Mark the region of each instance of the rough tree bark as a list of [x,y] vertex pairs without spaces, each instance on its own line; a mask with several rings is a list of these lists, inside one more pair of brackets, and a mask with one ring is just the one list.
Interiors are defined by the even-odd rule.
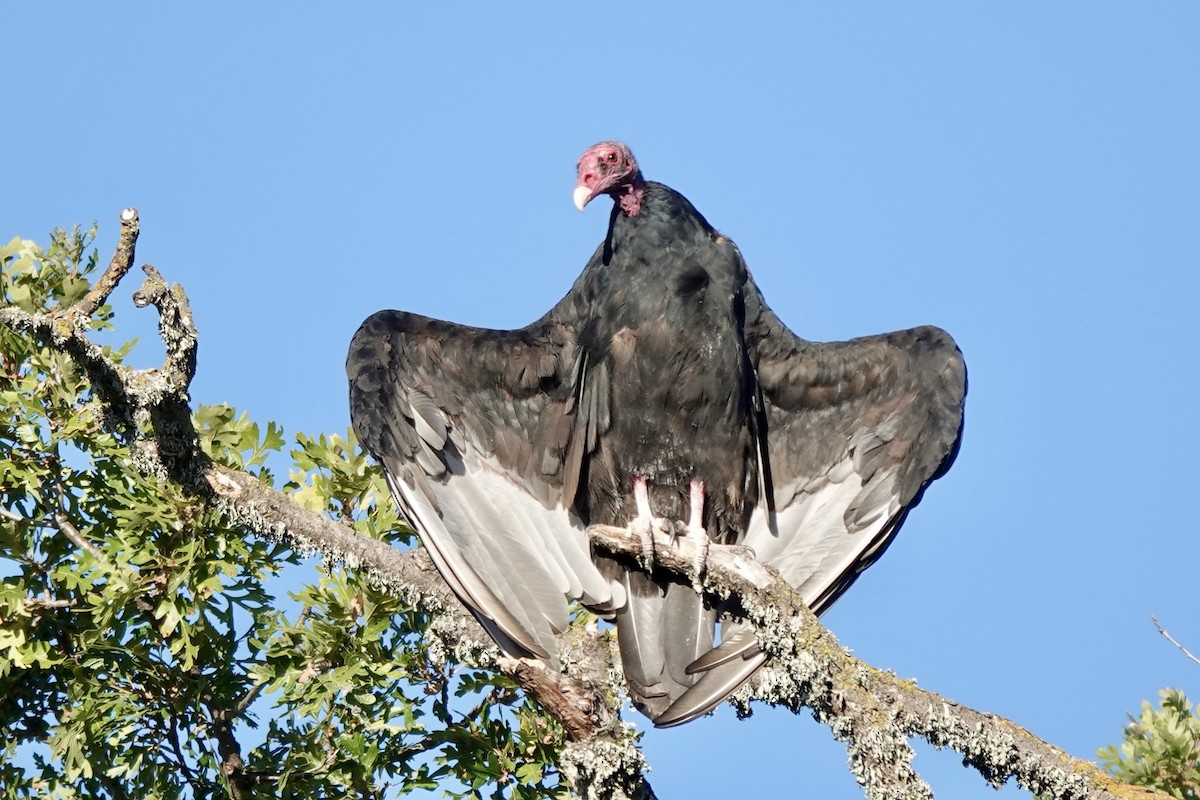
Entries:
[[[168,285],[152,266],[143,266],[146,277],[134,296],[137,306],[156,306],[167,357],[160,369],[136,371],[115,363],[88,336],[91,316],[132,268],[139,225],[136,209],[123,211],[118,246],[104,275],[77,304],[45,314],[31,314],[13,306],[0,309],[0,323],[67,353],[85,369],[107,409],[106,425],[133,443],[133,459],[138,470],[172,480],[218,506],[229,520],[259,535],[288,540],[290,545],[365,572],[377,584],[436,617],[433,645],[467,662],[504,670],[562,724],[569,738],[561,767],[582,798],[654,798],[643,759],[611,699],[622,697],[622,684],[613,682],[615,651],[596,635],[570,637],[562,642],[566,672],[553,672],[537,661],[503,658],[479,625],[450,592],[423,551],[401,551],[356,533],[349,527],[306,510],[253,476],[214,464],[199,447],[188,391],[196,366],[196,330],[183,288]],[[1003,718],[969,709],[856,659],[841,647],[785,582],[738,548],[710,547],[702,574],[695,575],[692,544],[656,534],[654,572],[695,586],[742,609],[773,659],[732,701],[743,710],[756,700],[811,713],[846,744],[852,773],[872,800],[932,798],[929,787],[912,768],[911,736],[957,751],[989,781],[998,785],[1010,778],[1045,798],[1166,798],[1164,794],[1117,782],[1089,762],[1076,759]],[[625,529],[595,526],[590,532],[593,544],[640,568],[642,539]]]

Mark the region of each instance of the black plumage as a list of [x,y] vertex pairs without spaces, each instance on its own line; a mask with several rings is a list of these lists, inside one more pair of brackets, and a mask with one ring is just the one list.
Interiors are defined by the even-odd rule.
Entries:
[[359,438],[383,465],[398,502],[451,586],[507,653],[555,660],[555,635],[567,625],[567,596],[615,617],[626,678],[635,704],[660,725],[683,723],[718,703],[765,661],[746,625],[722,624],[722,643],[713,648],[717,611],[704,606],[690,586],[665,582],[590,555],[585,533],[587,524],[646,525],[634,488],[644,484],[652,515],[702,525],[714,542],[746,544],[798,588],[820,614],[882,553],[929,482],[948,469],[958,446],[966,377],[961,355],[950,336],[932,327],[837,343],[811,343],[794,336],[767,307],[732,242],[718,234],[681,194],[643,179],[630,153],[620,143],[601,143],[581,158],[577,205],[605,192],[616,199],[606,237],[566,297],[537,322],[512,332],[473,328],[390,310],[369,317],[353,339],[347,363],[352,421]]

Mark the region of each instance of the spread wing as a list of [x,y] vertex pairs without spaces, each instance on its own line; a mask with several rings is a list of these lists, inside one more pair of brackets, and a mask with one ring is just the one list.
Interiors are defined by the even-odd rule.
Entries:
[[584,446],[576,430],[586,429],[586,414],[576,414],[583,368],[571,327],[545,319],[520,330],[500,331],[463,326],[397,311],[381,311],[368,319],[354,336],[347,360],[352,424],[361,442],[381,464],[400,509],[421,539],[443,577],[504,650],[513,655],[556,658],[555,636],[568,625],[568,596],[597,609],[612,609],[623,602],[620,592],[592,563],[583,524],[570,511]]
[[[948,469],[959,447],[966,387],[965,363],[951,336],[938,328],[926,327],[841,342],[815,343],[798,338],[771,311],[752,282],[746,286],[746,334],[759,385],[764,496],[750,523],[744,543],[799,591],[817,614],[823,613],[887,548],[927,486]],[[689,671],[706,673],[656,724],[679,724],[712,708],[765,661],[748,626],[736,623],[722,625],[722,644],[692,664]]]
[[960,444],[967,373],[961,354],[950,335],[938,328],[924,327],[843,342],[813,343],[798,338],[781,323],[755,290],[747,296],[748,329],[753,340],[766,432],[769,503],[749,530],[745,543],[800,591],[816,613],[823,613],[886,548],[927,486],[950,467]]

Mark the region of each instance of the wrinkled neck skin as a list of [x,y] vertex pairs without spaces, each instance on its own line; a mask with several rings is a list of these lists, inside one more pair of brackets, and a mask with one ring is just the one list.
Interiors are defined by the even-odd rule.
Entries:
[[623,212],[630,216],[637,216],[641,209],[645,188],[644,182],[639,172],[628,182],[614,188],[613,197]]

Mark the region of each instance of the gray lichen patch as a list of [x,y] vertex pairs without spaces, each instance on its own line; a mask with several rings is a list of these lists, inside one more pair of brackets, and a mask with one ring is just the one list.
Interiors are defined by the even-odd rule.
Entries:
[[630,737],[620,742],[604,739],[595,739],[581,743],[569,743],[563,750],[561,768],[580,800],[649,800],[655,796],[642,776],[648,768],[642,755]]

